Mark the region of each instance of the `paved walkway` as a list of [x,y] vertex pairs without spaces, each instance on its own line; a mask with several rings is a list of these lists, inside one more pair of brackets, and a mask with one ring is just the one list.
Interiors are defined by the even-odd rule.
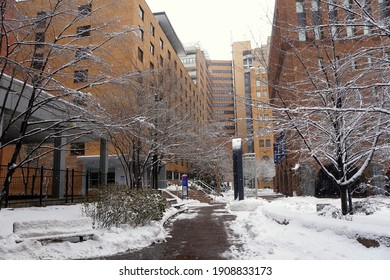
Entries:
[[228,213],[225,209],[226,204],[220,203],[213,203],[202,192],[191,190],[189,195],[191,199],[195,199],[209,204],[205,206],[195,207],[189,207],[188,211],[179,215],[175,218],[168,222],[167,227],[171,237],[167,238],[166,242],[153,245],[138,251],[123,254],[105,258],[103,259],[126,260],[194,260],[199,259],[203,260],[224,259],[224,254],[230,247],[227,231],[225,223],[234,220],[235,216]]

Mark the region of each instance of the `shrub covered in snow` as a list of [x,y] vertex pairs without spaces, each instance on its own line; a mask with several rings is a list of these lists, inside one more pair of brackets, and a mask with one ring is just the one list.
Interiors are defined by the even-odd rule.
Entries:
[[103,186],[98,189],[90,202],[83,204],[83,209],[86,215],[92,218],[94,223],[94,226],[100,228],[108,228],[125,224],[133,226],[143,226],[153,220],[158,220],[162,219],[165,209],[165,201],[157,191],[150,189],[130,189],[126,186],[120,185],[109,185],[107,186]]
[[357,201],[353,203],[353,210],[354,214],[362,213],[368,215],[370,215],[376,212],[380,207],[381,206],[372,201],[368,199],[366,199],[364,200]]
[[352,217],[349,215],[343,215],[341,209],[338,208],[332,205],[326,205],[323,209],[318,212],[319,217],[320,216],[329,217],[337,219],[350,220],[352,220]]

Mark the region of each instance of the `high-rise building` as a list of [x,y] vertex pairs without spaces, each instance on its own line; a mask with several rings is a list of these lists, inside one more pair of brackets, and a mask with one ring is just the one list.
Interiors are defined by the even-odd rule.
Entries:
[[[195,45],[191,46],[185,46],[185,54],[179,55],[182,62],[189,74],[193,83],[196,85],[199,91],[200,95],[193,97],[197,100],[190,99],[190,105],[193,111],[203,113],[199,117],[204,124],[208,124],[212,119],[212,105],[211,101],[212,95],[211,81],[208,62],[207,57],[205,50],[202,50],[200,46]],[[193,107],[196,105],[203,107],[201,108]]]
[[[257,168],[257,185],[260,187],[267,187],[272,188],[273,166],[273,131],[271,122],[272,116],[272,110],[269,103],[268,84],[267,75],[268,45],[264,45],[253,49],[250,41],[233,42],[233,68],[235,105],[236,127],[236,136],[242,139],[244,155],[251,159],[250,154],[254,154]],[[269,172],[262,172],[265,170],[269,170]]]
[[[93,1],[79,0],[61,1],[54,7],[50,1],[42,0],[28,0],[17,2],[18,16],[29,18],[39,24],[31,24],[31,30],[25,35],[26,41],[36,43],[26,44],[27,52],[34,53],[33,66],[39,69],[49,51],[51,56],[45,71],[52,71],[62,65],[66,65],[70,61],[78,61],[60,70],[54,79],[71,90],[85,91],[100,96],[120,91],[122,78],[129,79],[136,73],[140,76],[144,73],[165,73],[156,78],[161,84],[165,81],[175,82],[178,95],[175,99],[175,106],[184,113],[193,114],[196,125],[200,127],[209,122],[211,115],[211,87],[209,78],[203,75],[207,69],[205,59],[199,61],[199,72],[199,85],[195,84],[182,62],[181,57],[187,54],[165,13],[152,13],[145,0],[99,0]],[[68,152],[67,160],[76,164],[74,158],[79,157],[83,170],[89,170],[94,177],[103,172],[93,158],[99,158],[99,143],[77,143],[77,153]],[[163,184],[168,180],[176,180],[181,178],[181,174],[188,173],[190,165],[181,158],[172,161],[165,166],[166,171],[162,173],[160,179]],[[108,180],[117,181],[120,177],[120,165],[113,154],[113,150],[109,149],[108,153],[112,155],[108,160]],[[89,58],[96,55],[100,59],[101,65],[91,64]],[[107,77],[117,82],[115,83],[106,83]],[[53,47],[63,45],[61,52]],[[83,160],[82,156],[89,156]]]
[[[235,136],[236,132],[235,127],[235,116],[234,93],[233,75],[232,66],[232,60],[210,60],[209,63],[209,68],[211,73],[213,97],[213,116],[214,122],[218,123],[223,129],[223,134],[224,138],[231,139]],[[231,146],[231,143],[228,144]]]

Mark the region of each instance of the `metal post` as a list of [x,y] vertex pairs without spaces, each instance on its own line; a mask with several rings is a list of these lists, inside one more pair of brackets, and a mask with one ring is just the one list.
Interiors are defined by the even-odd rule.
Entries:
[[71,203],[75,202],[74,201],[74,169],[72,169],[71,176],[72,176],[71,181]]
[[[7,190],[6,188],[5,201],[5,208],[8,208],[9,198],[9,190],[11,186],[8,186]],[[7,171],[8,173],[8,169],[9,171],[10,169],[11,164],[9,163],[8,162],[8,167]]]
[[233,161],[234,183],[234,199],[244,200],[244,197],[243,174],[242,152],[242,150],[241,139],[234,139],[232,140],[233,150]]
[[68,175],[69,171],[67,167],[66,171],[65,184],[65,203],[68,203],[68,189],[69,187],[68,182],[69,184]]
[[85,193],[87,198],[88,198],[89,184],[89,171],[87,171],[86,174],[85,182],[86,186]]
[[40,182],[40,190],[39,201],[39,205],[42,206],[43,202],[42,195],[43,197],[43,174],[44,170],[42,165],[41,167]]

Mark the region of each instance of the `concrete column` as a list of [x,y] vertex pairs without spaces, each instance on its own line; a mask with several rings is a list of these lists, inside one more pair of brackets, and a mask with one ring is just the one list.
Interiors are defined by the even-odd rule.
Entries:
[[101,173],[100,184],[102,185],[106,185],[107,183],[108,163],[108,145],[107,140],[103,139],[101,139],[100,142],[100,175]]
[[54,144],[53,167],[53,176],[52,195],[56,198],[60,198],[64,197],[65,182],[66,156],[66,137],[59,137],[54,139]]

